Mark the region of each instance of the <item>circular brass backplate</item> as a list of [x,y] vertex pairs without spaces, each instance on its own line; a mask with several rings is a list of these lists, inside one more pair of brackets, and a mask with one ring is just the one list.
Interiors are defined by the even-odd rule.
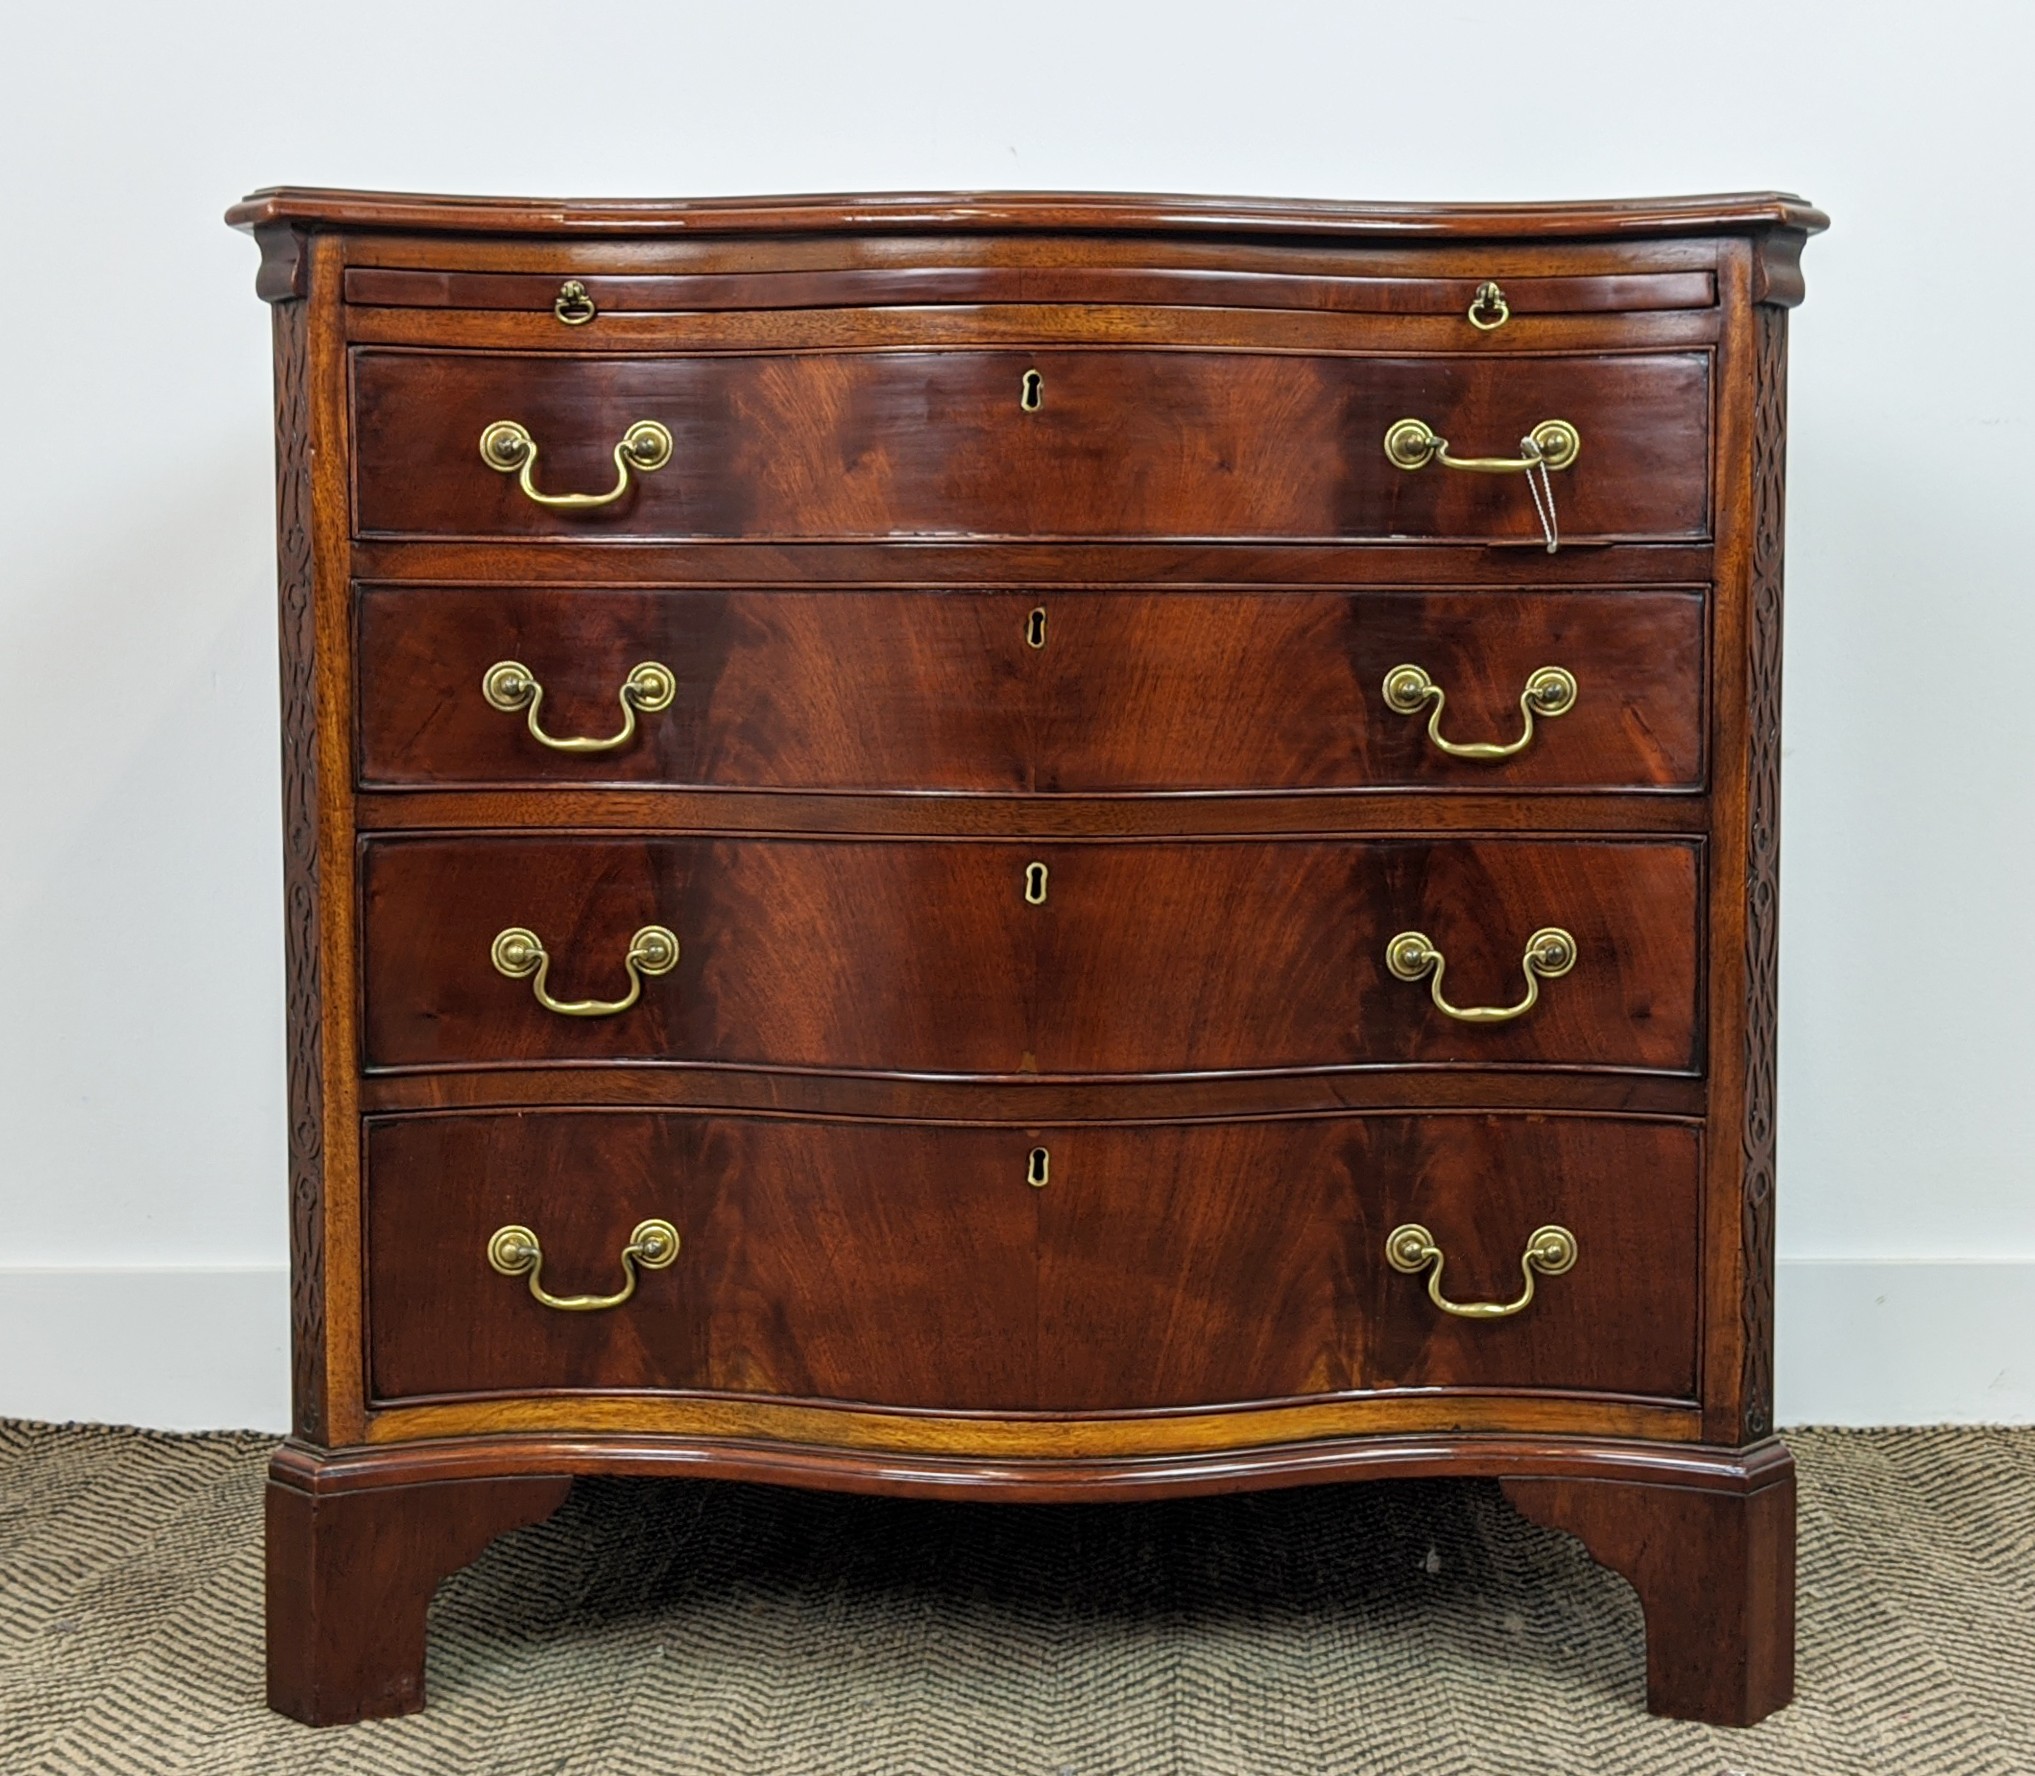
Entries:
[[1571,1269],[1578,1259],[1578,1243],[1574,1234],[1564,1227],[1550,1224],[1537,1228],[1529,1238],[1526,1251],[1535,1268],[1545,1275],[1560,1275]]
[[529,669],[521,663],[513,660],[506,660],[493,664],[484,675],[481,686],[484,698],[493,708],[506,712],[517,712],[528,706],[536,689],[535,681]]
[[650,1218],[639,1222],[630,1235],[629,1249],[636,1263],[646,1269],[660,1270],[674,1263],[679,1251],[681,1237],[673,1224],[661,1218]]
[[1435,1255],[1433,1235],[1421,1224],[1407,1223],[1394,1228],[1388,1236],[1386,1244],[1386,1255],[1393,1268],[1403,1273],[1414,1274],[1424,1269]]
[[1422,707],[1435,688],[1431,676],[1420,666],[1409,663],[1396,666],[1390,670],[1383,681],[1382,696],[1388,708],[1402,715],[1412,715]]
[[1578,958],[1577,942],[1567,930],[1555,926],[1536,930],[1529,939],[1526,949],[1526,959],[1536,974],[1547,979],[1559,978],[1572,970]]
[[1544,466],[1551,471],[1565,470],[1576,461],[1580,453],[1580,436],[1576,428],[1566,420],[1554,419],[1538,423],[1529,435],[1533,443],[1541,452]]
[[675,676],[669,668],[658,662],[642,662],[631,669],[624,687],[631,703],[640,710],[653,713],[667,708],[675,700],[676,688]]
[[1426,976],[1436,960],[1437,953],[1430,939],[1418,930],[1399,933],[1387,945],[1386,958],[1389,970],[1400,980],[1416,981]]
[[530,1229],[517,1223],[498,1228],[488,1242],[487,1257],[491,1266],[501,1274],[512,1276],[528,1275],[535,1267],[541,1256],[536,1234]]
[[632,938],[629,953],[630,958],[642,973],[655,976],[669,972],[679,960],[680,946],[675,934],[662,926],[650,925],[638,930]]
[[535,972],[544,959],[544,950],[536,934],[527,928],[510,927],[497,934],[491,947],[491,962],[498,972],[511,979],[526,978]]
[[1384,439],[1384,451],[1389,460],[1398,468],[1410,471],[1424,468],[1446,443],[1427,423],[1416,418],[1398,420],[1389,428]]
[[1548,666],[1536,670],[1527,680],[1525,690],[1536,714],[1549,719],[1566,713],[1574,706],[1578,692],[1578,684],[1573,674],[1560,666]]
[[670,460],[674,446],[672,434],[663,424],[646,419],[631,425],[621,441],[633,468],[643,472],[651,472],[661,468]]
[[534,440],[526,428],[514,420],[502,420],[490,423],[480,435],[479,448],[483,461],[498,472],[511,473],[519,469],[534,448]]

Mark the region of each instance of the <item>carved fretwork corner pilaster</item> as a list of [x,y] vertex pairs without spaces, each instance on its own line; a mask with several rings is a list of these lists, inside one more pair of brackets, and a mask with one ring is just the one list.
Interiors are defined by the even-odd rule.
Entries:
[[326,1428],[323,1265],[324,1169],[316,677],[307,307],[302,301],[272,299],[274,342],[285,916],[289,1207],[291,1280],[293,1430],[300,1438],[323,1442]]
[[1745,1278],[1742,1311],[1745,1355],[1740,1394],[1744,1441],[1768,1436],[1773,1426],[1774,1254],[1778,963],[1778,913],[1787,340],[1787,309],[1769,304],[1754,309],[1756,350],[1753,435],[1752,551],[1747,628],[1746,995],[1744,1120],[1742,1132],[1742,1236]]

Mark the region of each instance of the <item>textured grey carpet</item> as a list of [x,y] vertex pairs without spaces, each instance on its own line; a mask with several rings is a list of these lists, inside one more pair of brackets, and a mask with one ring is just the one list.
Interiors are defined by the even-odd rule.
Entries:
[[442,1590],[433,1611],[428,1713],[314,1734],[261,1706],[259,1496],[268,1440],[246,1435],[190,1437],[0,1422],[0,1773],[170,1771],[350,1775],[724,1776],[1144,1776],[1144,1772],[1702,1776],[1931,1776],[2035,1771],[2035,1431],[1796,1432],[1802,1479],[1800,1699],[1747,1733],[1645,1716],[1639,1610],[1631,1592],[1568,1539],[1522,1523],[1485,1484],[1374,1485],[1157,1505],[1029,1508],[909,1503],[684,1483],[585,1482],[553,1522],[505,1539]]

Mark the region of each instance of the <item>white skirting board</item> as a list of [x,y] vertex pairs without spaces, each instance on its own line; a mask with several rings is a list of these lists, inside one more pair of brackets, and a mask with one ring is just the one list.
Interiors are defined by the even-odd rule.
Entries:
[[287,1270],[279,1265],[218,1267],[0,1267],[0,1416],[137,1425],[176,1430],[243,1428],[284,1432],[289,1418],[289,1296]]
[[[281,1267],[0,1268],[0,1416],[132,1424],[168,1429],[249,1428],[281,1432],[288,1421],[288,1281]],[[2035,1423],[2035,1259],[1974,1262],[1791,1260],[1780,1265],[1778,1300],[1778,1420],[1785,1424]]]
[[1896,1425],[1951,1423],[2035,1424],[2035,1258],[1951,1261],[1811,1259],[1781,1261],[1777,1276],[1777,1422],[1781,1424]]

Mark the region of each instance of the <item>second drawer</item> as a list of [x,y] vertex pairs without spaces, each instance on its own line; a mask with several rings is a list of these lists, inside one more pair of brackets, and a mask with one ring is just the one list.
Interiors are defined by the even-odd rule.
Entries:
[[364,847],[365,1059],[370,1068],[627,1060],[991,1077],[1281,1071],[1408,1063],[1697,1071],[1702,844],[1694,839],[1376,839],[1341,841],[1006,841],[435,835],[370,839]]

